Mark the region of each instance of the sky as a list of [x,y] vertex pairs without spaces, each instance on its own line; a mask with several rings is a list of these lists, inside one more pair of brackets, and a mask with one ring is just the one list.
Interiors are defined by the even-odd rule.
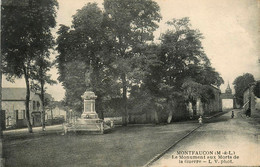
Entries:
[[[260,63],[257,62],[260,57],[259,37],[260,35],[260,0],[155,0],[160,7],[162,19],[155,34],[156,39],[158,40],[159,34],[164,32],[168,29],[164,23],[174,18],[189,17],[193,28],[200,30],[204,37],[202,43],[204,50],[211,62],[213,67],[220,73],[225,82],[224,84],[220,86],[221,91],[225,92],[228,82],[233,90],[232,84],[235,78],[246,73],[250,73],[254,75],[255,79],[260,80]],[[102,9],[103,0],[58,0],[59,4],[59,8],[57,12],[57,27],[53,31],[54,35],[60,24],[71,26],[72,17],[76,12],[79,9],[89,2],[97,2]],[[47,85],[47,93],[49,93],[57,100],[63,100],[65,92],[60,82],[54,86]],[[3,87],[25,87],[25,84],[24,80],[18,80],[13,84],[5,80],[3,76]],[[51,69],[52,78],[56,80],[58,76],[56,68]],[[53,60],[58,53],[53,52],[52,56]]]

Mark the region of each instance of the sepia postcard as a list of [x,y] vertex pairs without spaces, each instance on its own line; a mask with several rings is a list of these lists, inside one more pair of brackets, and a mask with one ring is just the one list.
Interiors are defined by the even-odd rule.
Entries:
[[260,0],[1,0],[1,51],[0,122],[1,126],[0,151],[0,166],[7,167],[65,167],[138,167],[213,166],[260,166],[260,42]]

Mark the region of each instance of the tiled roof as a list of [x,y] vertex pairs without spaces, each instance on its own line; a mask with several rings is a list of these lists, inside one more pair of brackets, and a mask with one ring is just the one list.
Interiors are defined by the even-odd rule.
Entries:
[[[24,100],[25,102],[26,98],[26,88],[2,88],[2,98],[3,102],[5,99],[5,101],[10,100],[19,100],[17,101]],[[30,94],[30,98],[31,97],[36,93],[31,92]]]

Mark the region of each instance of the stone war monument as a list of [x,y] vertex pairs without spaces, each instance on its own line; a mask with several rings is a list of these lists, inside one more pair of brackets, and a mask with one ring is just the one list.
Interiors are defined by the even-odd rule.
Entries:
[[95,92],[90,91],[86,91],[81,97],[84,101],[84,110],[81,116],[82,119],[98,119],[98,116],[95,110],[95,99],[98,97],[93,93]]
[[64,128],[65,134],[68,132],[72,131],[75,132],[87,132],[98,133],[103,134],[111,129],[112,128],[105,124],[103,120],[98,118],[98,115],[95,110],[95,100],[97,97],[94,92],[90,91],[85,91],[83,95],[81,96],[84,101],[84,108],[83,113],[82,113],[80,118],[76,119],[73,123],[65,125]]

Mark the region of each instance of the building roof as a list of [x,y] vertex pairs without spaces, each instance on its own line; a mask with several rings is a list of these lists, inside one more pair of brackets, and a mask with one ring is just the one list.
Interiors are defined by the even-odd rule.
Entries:
[[226,89],[225,92],[226,93],[221,93],[221,99],[234,99],[235,98],[233,94],[232,93],[232,89],[230,88],[229,81]]
[[226,89],[225,92],[227,94],[232,94],[232,89],[230,88],[229,81]]
[[[26,88],[2,88],[2,100],[5,101],[25,101],[26,99]],[[33,95],[34,97],[35,93],[31,92],[30,92],[30,95],[31,99]]]

